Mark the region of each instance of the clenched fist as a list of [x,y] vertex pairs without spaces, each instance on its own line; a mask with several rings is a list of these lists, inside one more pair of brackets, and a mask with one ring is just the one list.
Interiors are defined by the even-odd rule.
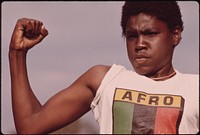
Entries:
[[23,19],[19,19],[16,24],[11,38],[10,47],[11,50],[27,51],[28,50],[40,42],[48,35],[48,31],[45,28],[42,22],[34,19],[21,18]]

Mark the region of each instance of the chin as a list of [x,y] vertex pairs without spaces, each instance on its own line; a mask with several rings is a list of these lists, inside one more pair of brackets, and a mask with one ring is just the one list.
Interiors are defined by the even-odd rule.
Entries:
[[135,67],[134,68],[135,72],[139,74],[140,75],[146,76],[150,76],[152,73],[150,69],[146,67],[147,68],[143,67],[139,67],[141,68]]

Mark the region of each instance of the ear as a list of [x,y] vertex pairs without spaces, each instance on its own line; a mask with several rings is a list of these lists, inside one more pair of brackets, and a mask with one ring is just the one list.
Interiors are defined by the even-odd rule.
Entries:
[[176,26],[173,31],[173,43],[174,47],[178,45],[181,40],[182,36],[181,38],[181,34],[182,30],[180,26]]

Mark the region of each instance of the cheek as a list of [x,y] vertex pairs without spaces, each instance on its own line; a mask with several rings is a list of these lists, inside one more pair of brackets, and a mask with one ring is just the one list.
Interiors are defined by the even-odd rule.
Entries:
[[[163,36],[159,38],[153,42],[151,44],[151,48],[153,55],[154,55],[159,58],[160,57],[165,57],[171,55],[171,52],[173,52],[173,43],[172,38],[168,35],[164,37],[165,36]],[[167,37],[169,38],[166,38]]]
[[173,47],[169,45],[171,44],[163,44],[161,45],[160,45],[156,48],[157,47],[153,48],[152,49],[153,65],[164,65],[169,62],[171,61],[173,53]]
[[127,44],[127,53],[130,60],[133,59],[134,55],[134,49],[133,45]]

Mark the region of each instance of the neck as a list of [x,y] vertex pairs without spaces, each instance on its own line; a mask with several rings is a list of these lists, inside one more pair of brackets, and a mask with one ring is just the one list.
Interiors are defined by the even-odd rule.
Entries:
[[173,70],[174,71],[169,74],[165,76],[157,77],[150,78],[156,81],[162,81],[170,78],[174,76],[175,74],[176,76],[176,72]]

